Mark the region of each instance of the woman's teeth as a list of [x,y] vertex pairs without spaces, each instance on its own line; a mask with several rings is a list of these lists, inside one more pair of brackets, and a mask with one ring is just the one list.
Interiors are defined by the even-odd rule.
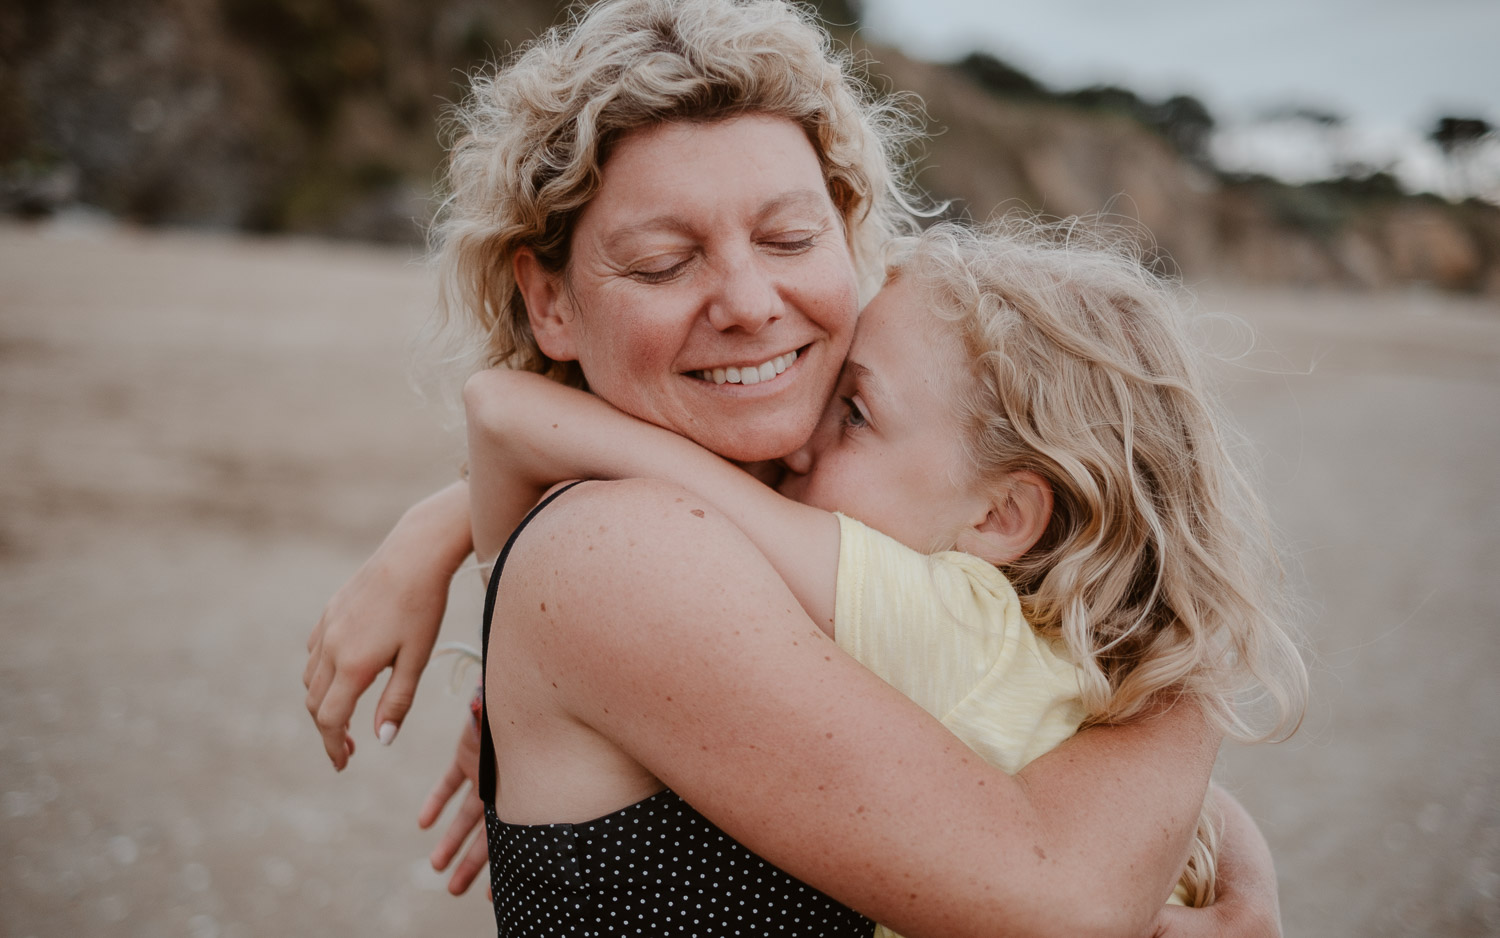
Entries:
[[769,380],[785,371],[797,358],[798,352],[793,350],[757,366],[719,368],[699,371],[695,373],[700,379],[718,384],[724,383],[750,385]]

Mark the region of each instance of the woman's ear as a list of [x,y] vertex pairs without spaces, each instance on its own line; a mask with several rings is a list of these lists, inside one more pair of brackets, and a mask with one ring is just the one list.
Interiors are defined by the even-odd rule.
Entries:
[[1018,470],[1008,474],[996,493],[984,506],[985,512],[973,525],[961,532],[956,544],[956,549],[975,555],[995,565],[1009,564],[1027,553],[1041,537],[1050,522],[1053,508],[1053,492],[1045,477],[1031,470]]
[[576,361],[578,357],[576,341],[573,332],[576,320],[569,306],[561,275],[547,271],[530,248],[520,248],[513,259],[513,275],[525,305],[532,332],[541,351],[553,361]]

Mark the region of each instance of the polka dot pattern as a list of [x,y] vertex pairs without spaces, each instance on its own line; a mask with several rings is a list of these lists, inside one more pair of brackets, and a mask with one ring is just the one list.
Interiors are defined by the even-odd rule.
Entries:
[[499,821],[491,805],[485,806],[494,907],[499,936],[701,936],[856,936],[870,938],[874,923],[773,866],[733,840],[669,789],[607,816],[583,824],[517,825]]
[[[870,921],[754,855],[668,789],[597,820],[579,824],[517,825],[500,821],[494,810],[495,756],[486,713],[481,711],[480,793],[484,799],[494,909],[500,938],[546,938],[552,936],[691,936],[702,938],[741,936],[800,936],[870,938],[875,926]],[[497,560],[486,599],[482,648],[486,651],[503,566],[523,527],[571,484],[538,503],[515,530]]]

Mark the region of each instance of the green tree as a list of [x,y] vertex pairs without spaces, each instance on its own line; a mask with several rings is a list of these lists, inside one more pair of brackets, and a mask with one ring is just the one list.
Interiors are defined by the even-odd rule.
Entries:
[[1484,181],[1478,178],[1480,171],[1480,154],[1483,148],[1496,141],[1495,128],[1482,118],[1453,116],[1440,116],[1428,136],[1442,151],[1447,161],[1453,193],[1461,198],[1477,194],[1484,188]]

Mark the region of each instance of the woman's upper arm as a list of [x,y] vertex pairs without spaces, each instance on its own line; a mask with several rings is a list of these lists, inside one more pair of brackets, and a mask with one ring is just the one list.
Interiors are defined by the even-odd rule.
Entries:
[[1218,749],[1219,735],[1208,724],[1200,707],[1189,698],[1181,698],[1141,721],[1126,725],[1089,727],[1024,767],[1018,775],[1029,793],[1032,805],[1058,839],[1081,850],[1077,860],[1100,890],[1135,906],[1129,917],[1150,919],[1167,899],[1180,876],[1190,849]]
[[[779,577],[744,535],[701,498],[660,483],[637,481],[577,488],[538,518],[506,567],[508,624],[558,689],[560,706],[610,739],[742,843],[788,871],[908,935],[1109,933],[1149,923],[1160,896],[1149,895],[1134,906],[1116,890],[1149,893],[1158,886],[1157,852],[1176,853],[1176,839],[1157,830],[1158,845],[1125,844],[1080,830],[1057,812],[1110,812],[1112,780],[1093,779],[1103,791],[1073,784],[1075,797],[1105,802],[1074,805],[987,766],[936,721],[838,650],[809,620]],[[1125,756],[1144,744],[1117,739],[1105,747]],[[1118,855],[1135,869],[1105,871]]]

